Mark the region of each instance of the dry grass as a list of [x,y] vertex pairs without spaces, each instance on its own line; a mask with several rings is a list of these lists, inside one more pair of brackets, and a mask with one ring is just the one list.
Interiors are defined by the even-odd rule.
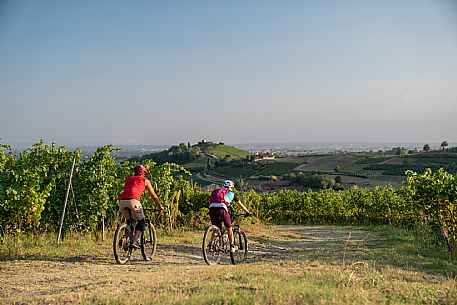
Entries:
[[178,304],[456,304],[457,297],[456,278],[457,272],[456,259],[432,248],[419,247],[410,235],[387,228],[364,229],[352,227],[322,226],[269,226],[254,225],[246,227],[251,247],[251,254],[247,265],[228,265],[229,259],[222,266],[205,266],[200,253],[202,231],[179,232],[171,236],[159,236],[159,247],[156,260],[149,262],[142,261],[139,254],[126,266],[115,265],[112,255],[110,239],[100,243],[88,238],[71,237],[59,247],[52,247],[45,240],[35,241],[33,247],[22,242],[21,250],[6,255],[5,248],[13,249],[8,240],[2,247],[3,258],[0,264],[0,303],[5,304]]

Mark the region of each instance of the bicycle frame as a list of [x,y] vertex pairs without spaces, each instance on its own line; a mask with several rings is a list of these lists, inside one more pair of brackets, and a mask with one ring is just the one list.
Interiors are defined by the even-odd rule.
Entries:
[[[118,226],[115,233],[113,243],[113,248],[115,260],[120,264],[124,264],[129,261],[133,252],[136,247],[132,244],[133,238],[135,234],[135,226],[136,220],[131,219],[131,210],[127,209],[129,212],[129,219],[124,218],[124,219]],[[145,226],[140,238],[140,245],[139,247],[144,260],[152,260],[156,249],[156,232],[154,227],[147,212],[145,214],[144,222]],[[143,208],[145,212],[151,211],[152,212],[157,212],[157,209]]]
[[[231,222],[232,232],[235,237],[235,233],[237,233],[241,230],[239,222],[238,223],[237,218],[242,217],[246,217],[250,215],[248,214],[230,214],[231,220]],[[221,228],[222,237],[229,232],[227,232],[228,230],[224,227]],[[224,242],[224,246],[226,243],[230,246],[228,238],[227,240],[222,242]]]
[[[232,234],[233,232],[235,250],[231,250],[230,243],[227,232],[228,230],[224,227],[220,227],[212,225],[206,229],[203,239],[203,255],[206,263],[209,265],[219,264],[221,258],[220,254],[230,254],[231,263],[234,264],[245,261],[247,254],[248,248],[246,235],[242,230],[236,218],[250,216],[250,214],[235,214],[231,213]],[[238,253],[235,252],[239,249]]]

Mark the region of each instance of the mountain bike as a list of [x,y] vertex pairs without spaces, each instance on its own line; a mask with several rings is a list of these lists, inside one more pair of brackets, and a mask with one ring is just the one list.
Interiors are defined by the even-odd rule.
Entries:
[[[130,216],[130,220],[125,220],[118,225],[114,235],[113,246],[114,258],[118,264],[125,264],[130,260],[133,253],[136,249],[132,243],[136,221],[132,220]],[[145,226],[140,238],[140,248],[142,256],[145,261],[149,261],[153,259],[156,251],[157,239],[155,228],[148,214],[156,212],[160,210],[149,208],[143,208],[145,215],[144,224]],[[126,209],[131,215],[131,209],[127,208]]]
[[240,225],[237,221],[237,218],[250,216],[250,214],[231,214],[232,226],[234,240],[235,252],[230,252],[230,242],[228,236],[227,229],[224,227],[221,228],[215,225],[212,225],[207,228],[204,234],[202,247],[204,260],[209,265],[213,265],[220,264],[221,259],[224,255],[229,254],[231,262],[233,265],[246,262],[248,252],[248,241],[245,232],[241,229]]

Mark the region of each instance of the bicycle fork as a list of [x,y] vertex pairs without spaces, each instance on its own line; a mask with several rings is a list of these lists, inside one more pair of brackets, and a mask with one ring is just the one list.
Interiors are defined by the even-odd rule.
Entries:
[[239,227],[235,227],[233,231],[235,245],[237,241],[235,240],[238,236],[238,245],[237,245],[239,250],[244,250],[244,244],[242,240],[242,234],[240,232]]

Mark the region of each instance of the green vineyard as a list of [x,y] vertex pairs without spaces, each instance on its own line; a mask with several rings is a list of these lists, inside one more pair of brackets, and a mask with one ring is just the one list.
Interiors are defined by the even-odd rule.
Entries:
[[[81,160],[81,150],[69,151],[63,146],[49,145],[40,142],[17,155],[10,152],[10,147],[3,145],[0,154],[0,223],[5,234],[15,234],[21,232],[54,232],[58,229],[66,196],[68,204],[63,224],[65,231],[96,231],[102,225],[112,229],[118,220],[117,203],[125,178],[132,174],[134,163],[128,162],[117,163],[110,153],[118,149],[111,145],[99,147],[88,160]],[[450,252],[456,242],[457,230],[456,214],[457,194],[457,177],[443,169],[427,169],[421,175],[407,170],[407,185],[398,189],[388,186],[369,189],[355,187],[342,191],[328,190],[303,192],[291,190],[284,190],[268,193],[260,193],[238,187],[239,195],[259,221],[270,223],[360,225],[381,224],[390,224],[407,228],[413,228],[418,225],[428,227],[434,238],[444,240]],[[150,178],[166,209],[157,220],[159,226],[168,230],[181,226],[198,226],[206,222],[209,191],[191,183],[186,169],[175,164],[166,163],[158,166],[151,160],[141,162],[147,166],[152,174]],[[145,206],[154,206],[149,196],[142,196]],[[75,165],[70,184],[70,176],[74,159]]]

